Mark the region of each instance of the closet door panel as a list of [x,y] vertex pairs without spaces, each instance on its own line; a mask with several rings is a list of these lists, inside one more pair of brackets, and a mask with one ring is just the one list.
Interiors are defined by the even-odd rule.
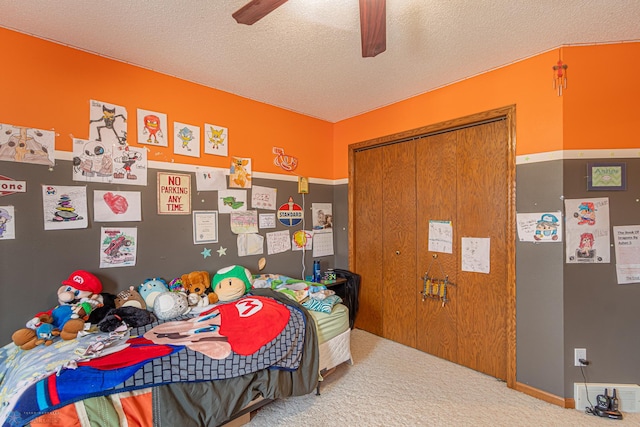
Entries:
[[[382,244],[383,253],[382,262],[383,268],[382,295],[384,319],[383,324],[383,336],[392,340],[412,347],[416,347],[416,297],[415,290],[416,276],[416,233],[415,141],[383,146],[383,179],[382,184],[384,201],[383,208]],[[379,231],[371,229],[372,233]]]
[[[425,291],[422,277],[428,272],[430,277],[443,279],[447,276],[450,283],[457,284],[458,252],[458,237],[455,232],[457,203],[456,196],[456,148],[457,132],[448,132],[418,140],[416,149],[417,227],[417,267],[418,277],[416,286],[417,308],[417,348],[423,351],[453,362],[457,362],[457,335],[456,312],[458,304],[457,286],[447,286],[446,291],[447,302],[443,305],[440,300],[422,297],[421,291]],[[430,252],[428,246],[430,220],[452,222],[452,253],[438,252]]]
[[353,195],[354,217],[354,241],[353,268],[361,277],[361,287],[359,301],[359,309],[355,325],[356,327],[380,336],[383,332],[382,257],[382,242],[381,233],[382,227],[383,185],[384,174],[382,148],[376,148],[355,152],[355,182],[349,185],[355,185],[356,190]]
[[[508,149],[506,121],[499,121],[472,127],[458,131],[457,168],[458,242],[462,238],[490,238],[490,257],[489,274],[459,270],[457,281],[458,363],[501,379],[506,379],[507,355],[506,326],[507,296],[507,218],[509,207],[507,182],[508,178],[507,162]],[[465,254],[460,247],[460,269]]]

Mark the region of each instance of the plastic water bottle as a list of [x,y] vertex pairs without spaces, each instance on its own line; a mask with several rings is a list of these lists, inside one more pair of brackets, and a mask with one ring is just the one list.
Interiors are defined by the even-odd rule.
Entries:
[[320,261],[318,260],[314,260],[313,268],[314,276],[314,282],[319,283],[320,283],[321,279],[320,265]]

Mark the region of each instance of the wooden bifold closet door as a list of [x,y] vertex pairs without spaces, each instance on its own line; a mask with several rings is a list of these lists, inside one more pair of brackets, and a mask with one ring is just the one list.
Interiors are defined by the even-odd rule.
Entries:
[[[356,327],[502,379],[507,378],[507,288],[509,187],[508,183],[509,135],[505,119],[395,143],[391,143],[353,151],[353,229],[352,266],[362,277],[360,304]],[[460,242],[463,237],[490,239],[490,273],[462,271]],[[452,221],[453,253],[438,252],[436,260],[428,249],[429,220]],[[440,301],[422,298],[423,278],[428,269],[431,277],[446,275],[453,286],[447,286],[448,302],[444,307]]]

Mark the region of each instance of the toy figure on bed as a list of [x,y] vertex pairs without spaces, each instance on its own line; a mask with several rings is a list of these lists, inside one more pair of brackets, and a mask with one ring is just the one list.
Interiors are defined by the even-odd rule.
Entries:
[[249,270],[244,267],[237,265],[233,265],[221,269],[215,274],[211,285],[220,302],[226,302],[233,301],[240,298],[251,289],[253,279]]
[[[59,334],[62,339],[69,340],[76,338],[77,334],[85,328],[85,322],[93,309],[102,306],[101,298],[102,284],[96,276],[84,270],[76,270],[62,284],[57,293],[59,305],[49,311],[39,313],[26,324],[26,328],[19,329],[12,335],[12,339],[15,344],[25,350],[31,349],[40,343],[40,338],[46,344]],[[42,329],[42,323],[51,324]],[[34,340],[34,334],[42,337]]]

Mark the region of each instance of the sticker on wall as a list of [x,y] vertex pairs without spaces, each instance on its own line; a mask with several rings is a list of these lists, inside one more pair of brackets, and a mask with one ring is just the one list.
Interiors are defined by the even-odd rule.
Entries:
[[191,188],[190,184],[191,174],[183,174],[163,172],[157,172],[157,186],[158,214],[191,214]]
[[27,189],[26,181],[18,181],[4,175],[0,175],[0,196],[5,196],[10,195],[16,193],[26,193]]
[[167,114],[141,109],[137,109],[138,144],[147,144],[162,147],[168,147],[167,132]]
[[218,193],[218,211],[221,213],[230,213],[234,211],[247,211],[247,190],[219,190]]
[[252,208],[257,209],[262,209],[275,210],[276,206],[277,188],[272,188],[257,186],[252,186],[251,204]]
[[114,145],[127,145],[127,111],[124,107],[95,100],[90,100],[89,140],[98,141],[108,146]]
[[274,159],[274,164],[284,170],[289,172],[295,170],[298,164],[298,158],[291,156],[285,154],[284,149],[277,147],[273,147],[272,152],[277,155]]
[[126,146],[113,146],[113,178],[112,183],[117,184],[138,185],[147,186],[147,150],[138,147]]
[[5,161],[40,164],[53,166],[55,161],[55,132],[6,124],[0,124],[0,160]]
[[85,140],[73,138],[73,168],[72,177],[73,181],[94,182],[101,182],[108,183],[112,181],[113,175],[113,162],[111,146],[98,141]]
[[100,256],[100,268],[124,267],[135,266],[136,262],[137,234],[137,228],[111,228],[101,227],[101,233]]
[[141,192],[113,191],[108,191],[94,190],[94,196],[93,200],[94,206],[94,221],[99,222],[114,222],[141,221]]
[[566,263],[610,263],[610,255],[609,210],[609,198],[594,198],[592,199],[565,199],[566,225]]
[[251,159],[245,158],[236,157],[232,157],[230,170],[229,181],[229,188],[251,188],[251,170]]
[[205,146],[204,151],[206,154],[210,154],[227,157],[228,153],[228,128],[205,123],[204,127],[205,131]]
[[15,239],[15,211],[13,206],[0,206],[0,240],[8,240]]
[[191,125],[178,122],[173,122],[173,129],[174,153],[177,154],[194,157],[200,157],[200,127],[198,126]]
[[87,228],[88,224],[87,215],[87,199],[85,186],[64,186],[42,185],[43,198],[44,230],[76,229]]
[[288,202],[282,205],[278,208],[277,215],[278,220],[284,225],[290,227],[298,225],[302,221],[303,217],[303,212],[302,207],[294,202],[292,197],[290,195]]

